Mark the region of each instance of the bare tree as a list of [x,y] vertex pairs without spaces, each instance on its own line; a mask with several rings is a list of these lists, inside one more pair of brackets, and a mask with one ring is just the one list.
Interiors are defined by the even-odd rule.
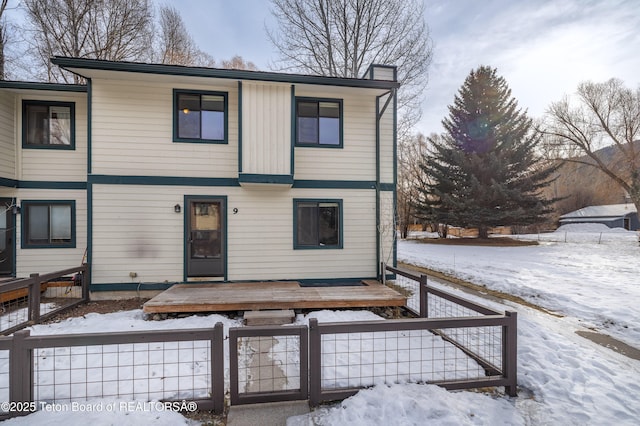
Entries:
[[4,18],[5,9],[7,11],[8,0],[2,0],[0,4],[0,80],[4,80],[6,75],[5,70],[5,46],[7,41],[6,24]]
[[399,94],[400,134],[404,135],[421,116],[420,101],[428,79],[428,70],[432,57],[432,45],[424,18],[424,3],[418,0],[272,0],[272,13],[279,25],[277,31],[267,29],[268,37],[280,53],[281,69],[288,69],[318,75],[345,77],[360,77],[371,63],[394,65],[398,66],[398,79],[402,84]]
[[159,22],[160,26],[159,43],[157,54],[157,60],[164,64],[170,64],[190,66],[207,66],[211,67],[215,66],[215,60],[208,54],[200,50],[189,33],[180,14],[176,8],[171,6],[161,6],[159,14]]
[[24,6],[30,26],[28,30],[36,62],[45,73],[45,80],[63,82],[79,82],[80,78],[51,65],[50,57],[56,55],[118,61],[129,60],[145,60],[151,56],[151,42],[153,34],[153,11],[149,0],[25,0]]
[[258,69],[254,63],[250,61],[245,61],[240,55],[236,55],[229,60],[222,60],[221,64],[224,69],[231,69],[257,71]]
[[[548,108],[545,123],[539,128],[546,138],[547,144],[552,152],[561,153],[563,161],[584,164],[597,168],[608,176],[625,191],[640,213],[640,87],[634,91],[624,86],[623,81],[616,79],[611,79],[603,83],[583,82],[577,88],[577,103],[566,97],[562,100],[554,103]],[[602,148],[608,146],[613,147],[610,158],[604,158]]]
[[[423,224],[428,220],[422,217],[417,217],[417,212],[415,206],[416,201],[423,195],[418,189],[425,187],[430,178],[420,166],[423,157],[427,154],[428,148],[427,138],[423,134],[418,134],[413,136],[401,139],[398,149],[398,169],[397,192],[397,205],[398,225],[402,238],[407,238],[409,227],[414,221],[419,221]],[[432,134],[431,138],[438,138],[439,136]]]

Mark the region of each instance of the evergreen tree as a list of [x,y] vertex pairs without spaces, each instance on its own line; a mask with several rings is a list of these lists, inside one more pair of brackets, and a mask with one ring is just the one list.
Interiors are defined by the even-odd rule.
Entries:
[[421,189],[422,195],[416,207],[423,215],[433,217],[441,223],[455,226],[479,228],[479,238],[488,238],[488,228],[495,226],[526,225],[540,222],[550,212],[553,201],[542,198],[541,189],[549,183],[551,175],[557,166],[547,165],[536,151],[542,137],[534,131],[531,120],[519,108],[504,78],[497,75],[496,69],[481,65],[477,70],[472,70],[449,108],[449,117],[442,122],[446,132],[438,138],[430,138],[431,152],[423,158],[421,166],[433,181]]

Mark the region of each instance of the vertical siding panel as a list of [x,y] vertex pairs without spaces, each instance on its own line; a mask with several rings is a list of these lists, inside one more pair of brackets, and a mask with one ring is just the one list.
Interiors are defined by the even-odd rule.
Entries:
[[[247,138],[243,140],[243,172],[251,174],[289,174],[289,138],[285,137],[284,130],[290,126],[290,103],[286,97],[287,87],[280,84],[272,84],[249,82],[243,84],[243,104],[247,104],[243,118],[243,134],[247,133]],[[244,152],[246,146],[247,156]]]

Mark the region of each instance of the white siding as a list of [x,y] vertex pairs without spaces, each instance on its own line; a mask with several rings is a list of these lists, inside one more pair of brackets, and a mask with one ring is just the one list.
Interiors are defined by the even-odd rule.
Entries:
[[[103,80],[93,79],[92,84],[92,174],[126,175],[214,177],[237,177],[238,162],[237,147],[237,89],[233,88],[208,85],[157,83],[148,83],[137,81]],[[173,89],[188,89],[208,91],[228,92],[228,144],[190,143],[173,142]]]
[[396,225],[394,221],[395,214],[394,213],[393,192],[389,191],[382,191],[380,197],[380,225],[379,229],[380,235],[380,256],[381,262],[391,265],[393,264],[393,248],[394,240],[396,237]]
[[[333,94],[327,97],[343,99],[343,148],[307,147],[295,147],[295,179],[374,181],[376,177],[375,129],[376,125],[375,97],[371,91],[362,90],[358,91],[345,89],[341,94]],[[316,97],[320,96],[317,91],[312,91],[296,88],[295,96],[305,96]]]
[[[208,195],[227,196],[228,255],[228,280],[254,280],[320,278],[374,277],[376,269],[375,192],[370,190],[291,189],[286,191],[250,190],[239,188],[113,185],[93,185],[94,210],[93,227],[93,283],[171,282],[183,280],[184,246],[184,206],[181,214],[174,213],[173,206],[177,203],[183,205],[184,195],[203,196]],[[344,224],[343,229],[344,249],[293,250],[293,198],[343,199]],[[137,278],[130,278],[129,272],[136,272]],[[238,214],[233,214],[233,208],[238,208]]]
[[[393,136],[393,98],[381,118],[380,123],[380,171],[381,175],[380,178],[382,183],[394,183],[394,175]],[[383,97],[380,101],[380,108],[382,108],[388,97]]]
[[17,215],[16,249],[17,259],[17,276],[27,276],[32,273],[47,273],[80,265],[87,245],[87,223],[86,190],[53,190],[31,189],[21,189],[17,190],[18,205],[24,200],[47,200],[51,201],[76,200],[76,222],[75,226],[76,248],[57,248],[21,249],[22,215]]
[[15,109],[15,99],[14,95],[6,91],[2,91],[0,97],[0,177],[11,179],[16,179],[15,156],[16,138],[14,126],[15,120],[14,107]]
[[[87,95],[83,93],[66,93],[54,94],[47,92],[24,95],[19,99],[24,100],[75,102],[75,150],[39,149],[21,149],[21,171],[19,179],[29,181],[86,181],[87,171]],[[18,146],[22,146],[22,127],[20,126],[17,139]],[[22,107],[19,106],[19,122],[22,123]]]
[[391,67],[373,66],[373,80],[384,80],[395,81],[394,74],[395,69]]
[[247,82],[243,82],[242,91],[242,105],[243,109],[242,124],[243,173],[274,175],[290,175],[291,137],[291,90],[289,85],[262,84]]

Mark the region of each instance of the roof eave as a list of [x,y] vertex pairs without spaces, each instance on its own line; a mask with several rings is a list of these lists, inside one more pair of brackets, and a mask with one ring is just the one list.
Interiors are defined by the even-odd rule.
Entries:
[[121,62],[56,56],[51,59],[52,63],[66,70],[77,73],[81,69],[128,72],[169,75],[216,78],[291,83],[366,88],[391,90],[400,86],[398,82],[382,80],[374,80],[290,74],[269,72],[192,67],[177,65],[153,64],[129,62]]
[[39,90],[52,91],[75,92],[87,92],[87,85],[53,83],[37,82],[15,81],[0,80],[0,89],[4,88],[8,89],[25,90]]

